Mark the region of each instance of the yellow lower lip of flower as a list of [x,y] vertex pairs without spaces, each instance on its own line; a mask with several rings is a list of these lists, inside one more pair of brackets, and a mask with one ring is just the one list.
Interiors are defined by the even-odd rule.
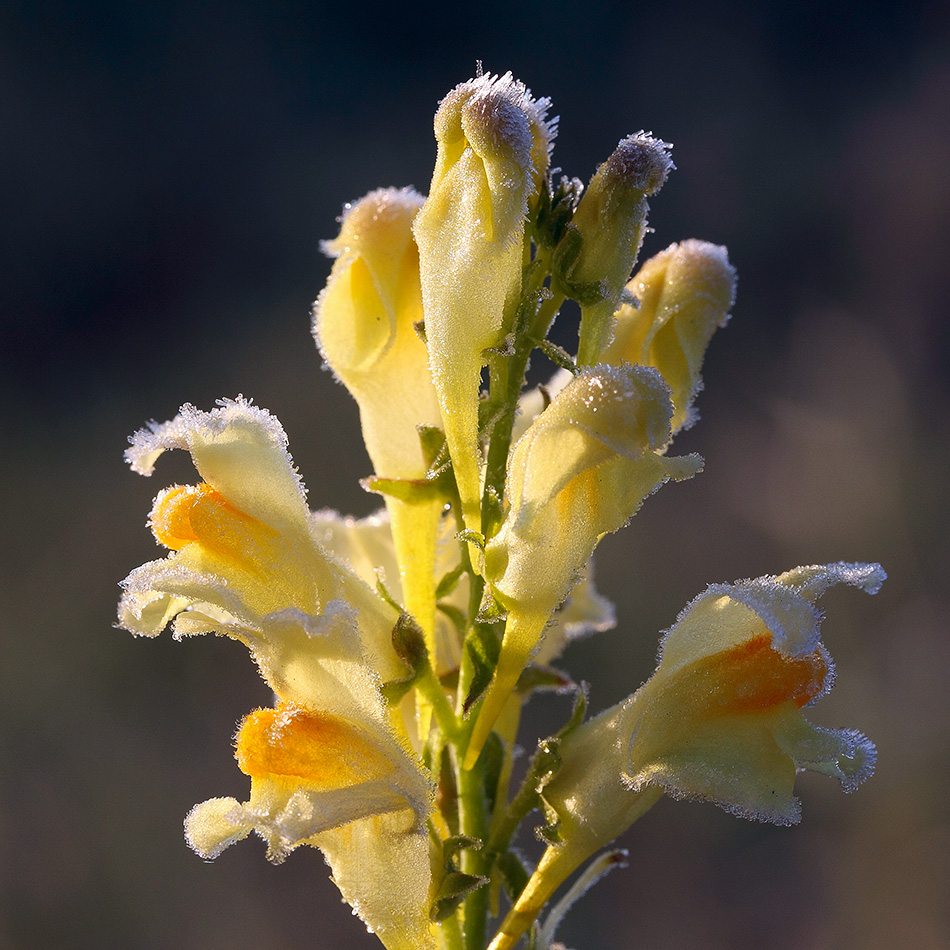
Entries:
[[243,721],[236,738],[236,756],[241,770],[251,777],[300,783],[323,790],[347,787],[382,778],[394,771],[393,761],[363,730],[342,718],[309,710],[292,703],[281,703],[275,708],[263,708],[252,713]]

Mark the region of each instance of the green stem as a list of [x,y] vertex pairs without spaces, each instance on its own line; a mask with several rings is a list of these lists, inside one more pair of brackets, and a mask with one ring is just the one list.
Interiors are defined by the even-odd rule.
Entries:
[[[487,801],[484,791],[484,765],[480,763],[470,770],[462,769],[462,758],[457,752],[468,744],[460,742],[456,747],[455,765],[459,794],[459,828],[461,834],[486,842],[488,828]],[[486,943],[489,908],[489,887],[484,885],[466,896],[463,903],[463,950],[483,950]],[[485,876],[488,869],[486,862],[487,855],[484,847],[480,850],[469,848],[463,849],[460,856],[460,868],[464,873]]]
[[550,325],[564,300],[563,295],[555,295],[544,301],[538,309],[536,316],[516,341],[514,353],[493,371],[492,380],[493,392],[496,385],[504,388],[499,390],[500,413],[493,429],[488,454],[486,472],[486,493],[490,488],[502,496],[518,399],[522,390],[530,356],[538,341],[545,338]]
[[426,669],[420,673],[415,682],[415,686],[431,706],[440,729],[448,742],[455,743],[459,736],[459,722],[446,696],[444,689],[433,671],[430,665],[426,664]]

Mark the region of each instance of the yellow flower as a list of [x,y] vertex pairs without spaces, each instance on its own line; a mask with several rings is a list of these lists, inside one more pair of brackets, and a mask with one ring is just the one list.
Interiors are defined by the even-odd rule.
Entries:
[[309,704],[315,699],[310,683],[310,656],[324,653],[321,636],[328,624],[335,627],[346,614],[375,673],[384,680],[404,675],[404,667],[392,646],[391,633],[398,614],[365,583],[314,538],[304,490],[287,450],[287,438],[277,420],[264,410],[240,399],[223,401],[219,408],[207,413],[186,405],[174,420],[136,433],[126,456],[135,471],[149,476],[159,455],[169,448],[188,449],[203,482],[196,486],[176,486],[158,494],[150,521],[157,540],[173,551],[166,558],[147,563],[127,576],[119,609],[120,625],[138,635],[155,636],[173,621],[176,636],[219,631],[246,643],[274,691],[286,698]]
[[[416,427],[441,425],[440,405],[429,370],[427,349],[415,326],[423,320],[418,251],[410,228],[424,198],[409,188],[376,190],[346,208],[338,238],[324,244],[324,250],[336,258],[327,286],[315,304],[313,330],[325,360],[358,402],[365,445],[378,475],[391,479],[423,479],[428,468]],[[386,501],[392,520],[406,608],[425,630],[430,653],[435,649],[435,609],[434,586],[435,550],[443,500],[437,497],[410,503],[387,496]]]
[[616,313],[613,340],[596,358],[600,362],[618,364],[623,361],[656,367],[670,386],[673,406],[672,433],[692,424],[696,418],[692,403],[701,386],[699,373],[707,346],[716,329],[725,325],[735,297],[736,275],[724,247],[697,240],[688,240],[673,245],[646,261],[627,286],[637,304],[623,303]]
[[416,950],[435,946],[429,919],[431,876],[427,837],[422,822],[430,806],[430,792],[418,769],[408,768],[403,753],[349,720],[282,702],[276,708],[255,710],[240,726],[235,743],[239,766],[251,779],[251,799],[243,805],[232,798],[216,798],[195,806],[185,820],[186,838],[203,858],[215,859],[226,847],[255,831],[267,842],[269,859],[279,863],[293,849],[305,843],[323,850],[340,891],[389,950]]
[[530,425],[513,450],[508,466],[505,494],[507,509],[503,524],[486,548],[486,573],[498,601],[509,611],[498,667],[479,716],[466,761],[471,764],[555,609],[568,595],[602,535],[619,529],[631,518],[646,497],[669,479],[688,479],[702,467],[698,455],[670,458],[662,454],[670,438],[669,422],[671,411],[668,389],[655,369],[625,365],[619,367],[595,366],[577,375]]
[[156,458],[168,448],[187,448],[203,481],[195,486],[175,486],[158,494],[150,519],[156,538],[173,552],[130,573],[119,608],[120,625],[136,634],[155,636],[171,621],[177,636],[216,631],[245,643],[278,699],[277,709],[257,711],[246,720],[238,736],[239,763],[252,780],[251,800],[242,806],[233,799],[215,799],[196,806],[187,819],[187,839],[207,858],[256,829],[266,840],[274,860],[303,843],[320,846],[333,867],[335,880],[348,901],[390,948],[431,947],[428,913],[431,878],[424,822],[432,807],[431,782],[408,747],[405,726],[392,717],[380,693],[380,682],[405,675],[405,668],[393,649],[391,635],[398,614],[354,571],[322,545],[278,421],[241,398],[208,413],[186,405],[173,421],[136,433],[126,457],[136,471],[151,475]]
[[510,73],[500,77],[485,75],[459,85],[442,100],[434,120],[438,151],[429,196],[412,226],[419,249],[426,335],[433,378],[441,402],[442,420],[460,492],[466,526],[480,532],[478,406],[481,367],[485,364],[484,350],[502,344],[520,294],[525,220],[528,204],[544,174],[554,126],[546,121],[547,100],[536,100]]
[[315,304],[313,330],[324,359],[359,403],[364,441],[377,474],[390,478],[420,478],[428,468],[415,430],[418,425],[438,425],[441,419],[438,399],[428,369],[428,352],[414,325],[423,319],[418,253],[410,226],[425,198],[409,188],[399,190],[390,188],[374,191],[345,209],[338,238],[323,244],[325,252],[336,258],[328,283]]
[[711,586],[682,612],[661,643],[660,661],[654,675],[637,693],[574,730],[560,744],[561,767],[542,793],[547,804],[557,816],[559,842],[550,846],[491,949],[509,949],[562,881],[589,856],[623,832],[665,793],[673,797],[711,800],[735,815],[785,825],[800,821],[800,804],[792,789],[797,771],[810,770],[837,777],[846,793],[855,790],[874,770],[875,746],[858,731],[817,727],[804,718],[802,710],[829,691],[833,678],[832,662],[819,637],[821,612],[814,602],[829,587],[842,582],[875,594],[886,576],[879,565],[837,563],[796,569],[780,576]]

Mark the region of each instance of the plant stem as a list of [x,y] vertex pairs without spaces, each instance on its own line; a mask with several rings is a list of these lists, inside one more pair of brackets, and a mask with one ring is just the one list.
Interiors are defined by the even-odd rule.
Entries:
[[[456,746],[454,760],[458,786],[459,828],[461,834],[477,839],[484,844],[481,851],[470,848],[463,849],[460,856],[461,869],[464,873],[484,876],[487,869],[485,847],[488,829],[487,801],[484,790],[484,765],[480,763],[470,770],[462,769],[462,757],[457,753],[467,745],[467,741]],[[465,950],[483,950],[486,943],[490,893],[488,886],[482,886],[465,897],[463,905],[463,937]]]

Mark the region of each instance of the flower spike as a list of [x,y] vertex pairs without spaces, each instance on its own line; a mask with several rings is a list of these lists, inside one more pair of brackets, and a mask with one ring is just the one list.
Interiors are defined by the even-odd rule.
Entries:
[[[585,722],[588,689],[558,663],[572,639],[617,625],[617,610],[594,587],[594,551],[601,538],[623,526],[662,483],[689,479],[704,466],[699,455],[671,455],[672,437],[693,423],[705,350],[734,303],[736,276],[725,249],[696,239],[669,245],[631,276],[646,228],[648,204],[673,169],[669,145],[645,131],[625,138],[585,185],[549,166],[557,120],[512,74],[488,75],[478,73],[446,94],[435,115],[436,160],[428,198],[409,188],[380,188],[345,206],[337,236],[321,245],[334,264],[313,309],[313,334],[326,365],[355,399],[373,472],[362,487],[384,497],[385,508],[361,519],[311,509],[278,419],[240,396],[206,412],[186,404],[174,419],[137,432],[125,457],[135,471],[150,476],[163,451],[187,450],[199,477],[161,489],[148,521],[164,555],[132,571],[123,583],[118,623],[137,636],[221,634],[244,643],[274,697],[239,723],[234,750],[250,792],[201,801],[185,817],[186,841],[205,860],[256,833],[275,864],[303,846],[320,849],[343,898],[389,950],[511,950],[530,929],[529,944],[553,950],[555,930],[567,909],[626,853],[605,847],[664,796],[708,800],[736,815],[786,825],[799,821],[795,773],[807,769],[835,777],[848,793],[874,771],[875,746],[860,732],[814,725],[804,712],[830,690],[835,670],[820,637],[819,596],[838,583],[876,593],[885,576],[878,565],[840,562],[706,588],[663,635],[654,675],[627,699]],[[568,723],[539,745],[526,771],[515,767],[524,704],[543,689],[576,694]],[[543,813],[546,849],[532,872],[514,848],[519,826],[535,809]],[[548,335],[568,299],[581,307],[577,353]],[[558,369],[546,384],[525,390],[537,353]],[[579,875],[540,925],[538,915],[575,870]],[[512,906],[492,939],[501,886]]]

